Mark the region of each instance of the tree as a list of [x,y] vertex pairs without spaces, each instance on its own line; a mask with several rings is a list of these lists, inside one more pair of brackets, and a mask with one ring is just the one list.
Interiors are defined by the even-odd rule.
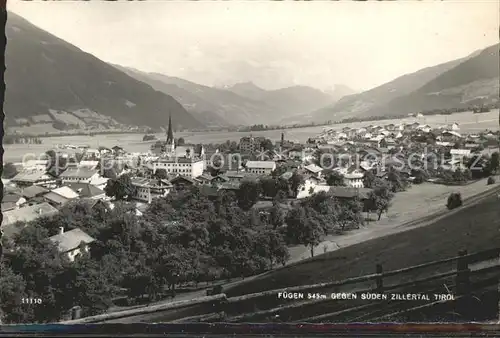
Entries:
[[177,139],[176,145],[181,146],[185,145],[185,141],[184,138],[181,137]]
[[120,176],[117,178],[108,180],[107,184],[104,190],[105,190],[107,196],[113,197],[117,200],[131,199],[136,189],[132,182],[130,175],[126,174]]
[[10,162],[3,165],[2,178],[10,179],[17,175],[18,173],[16,166],[12,163]]
[[236,196],[237,194],[238,205],[244,210],[249,210],[258,200],[260,196],[261,192],[261,186],[257,181],[253,180],[243,180],[240,185],[239,189],[237,191]]
[[314,209],[302,206],[292,209],[286,217],[287,229],[287,237],[295,243],[304,245],[309,247],[311,252],[311,257],[314,257],[314,247],[320,243],[324,233],[324,229],[315,214]]
[[274,146],[271,140],[266,138],[262,143],[261,141],[261,148],[265,151],[272,151],[274,148]]
[[277,229],[277,228],[282,226],[284,222],[284,212],[282,208],[279,203],[280,202],[274,201],[272,206],[269,212],[270,212],[270,223],[273,227],[273,229]]
[[491,185],[495,184],[495,179],[493,177],[489,177],[487,181],[487,185]]
[[298,172],[294,172],[289,181],[290,189],[294,195],[295,196],[297,196],[298,192],[298,190],[302,184],[303,185],[305,182],[304,177],[300,174]]
[[388,184],[375,187],[369,195],[368,208],[370,210],[376,211],[378,216],[379,221],[383,212],[387,212],[390,206],[392,199],[394,195],[390,190]]
[[168,174],[166,170],[164,169],[157,169],[154,175],[155,175],[156,178],[164,180],[168,178]]
[[405,191],[406,189],[406,184],[398,171],[392,168],[391,169],[387,175],[387,179],[390,184],[392,192],[398,192]]
[[278,185],[277,180],[271,177],[262,177],[260,180],[262,194],[267,197],[275,197],[278,192]]
[[449,210],[462,206],[462,201],[461,194],[459,193],[451,193],[448,198],[447,200],[447,204],[446,205]]
[[30,307],[27,307],[21,303],[21,299],[26,296],[25,290],[26,288],[26,283],[22,275],[14,272],[10,267],[0,262],[0,286],[1,284],[0,293],[0,322],[4,324],[11,324],[27,323],[34,320],[32,312]]
[[372,188],[374,185],[374,181],[376,178],[376,177],[372,171],[367,171],[363,179],[364,187],[368,188]]
[[492,173],[496,173],[500,166],[500,156],[499,152],[495,152],[491,155],[490,164],[490,170]]
[[328,173],[326,179],[328,185],[331,186],[344,186],[344,176],[340,173],[336,171],[332,171]]

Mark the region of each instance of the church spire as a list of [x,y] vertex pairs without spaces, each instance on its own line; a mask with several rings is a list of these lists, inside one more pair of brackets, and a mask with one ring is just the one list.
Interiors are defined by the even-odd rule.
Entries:
[[172,127],[171,113],[169,116],[169,122],[167,134],[167,143],[169,144],[173,142],[174,140],[173,132]]

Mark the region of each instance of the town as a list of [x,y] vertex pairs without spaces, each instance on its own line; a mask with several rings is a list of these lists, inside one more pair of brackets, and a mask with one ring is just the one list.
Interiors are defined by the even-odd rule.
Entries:
[[[457,190],[441,202],[450,210],[462,206],[461,187],[482,180],[484,186],[493,185],[499,168],[499,131],[488,131],[472,134],[461,133],[459,123],[434,127],[416,122],[411,124],[368,125],[361,128],[346,128],[325,127],[321,134],[300,143],[287,140],[283,132],[280,141],[274,143],[263,137],[245,135],[239,143],[230,141],[220,144],[190,144],[188,140],[174,137],[171,118],[165,140],[159,140],[143,153],[129,153],[121,147],[92,149],[88,146],[72,145],[49,150],[40,156],[27,156],[21,164],[6,163],[3,171],[4,195],[2,203],[2,281],[10,298],[2,307],[4,320],[13,323],[50,322],[90,315],[175,296],[183,288],[212,284],[256,275],[298,259],[290,248],[305,247],[313,257],[326,238],[361,229],[381,220],[393,207],[398,195],[421,185],[452,186]],[[42,299],[42,305],[27,308],[19,296]],[[323,252],[336,249],[323,244]]]

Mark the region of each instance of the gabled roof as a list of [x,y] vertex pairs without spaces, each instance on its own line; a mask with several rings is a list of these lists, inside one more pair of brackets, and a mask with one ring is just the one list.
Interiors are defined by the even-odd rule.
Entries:
[[25,198],[33,198],[37,196],[39,196],[48,192],[49,192],[49,190],[43,187],[35,185],[23,189],[22,194]]
[[8,193],[3,196],[2,202],[10,202],[17,203],[22,197],[21,195],[10,193]]
[[58,210],[47,203],[42,203],[36,205],[28,206],[13,210],[4,212],[3,217],[2,228],[7,225],[12,224],[19,221],[24,222],[29,222],[43,216],[49,216],[54,214],[58,212]]
[[64,253],[74,249],[78,248],[81,242],[88,244],[93,242],[96,240],[82,230],[78,228],[71,230],[51,237],[48,239],[58,246],[58,250],[62,253]]
[[193,184],[197,183],[198,182],[189,177],[181,175],[179,175],[175,177],[171,179],[170,178],[170,183],[173,184],[174,184],[178,182],[183,182],[181,181],[187,182]]
[[97,173],[98,173],[98,171],[94,169],[82,168],[74,169],[72,168],[67,170],[59,176],[62,178],[76,178],[89,179]]
[[44,171],[40,170],[27,170],[19,173],[13,178],[10,180],[13,182],[22,182],[35,183],[35,182],[51,180],[53,179],[53,177],[49,175]]
[[105,193],[104,191],[93,185],[88,183],[66,183],[65,186],[66,186],[78,194],[79,197],[82,198],[93,197],[101,195]]
[[306,169],[308,171],[315,173],[318,173],[323,171],[323,168],[320,167],[315,164],[310,164],[303,169]]
[[245,165],[247,168],[260,169],[274,169],[276,165],[277,164],[273,161],[247,161]]
[[70,199],[63,196],[57,194],[53,192],[49,192],[43,196],[44,198],[44,199],[57,204],[61,204],[61,205],[66,203],[71,200]]
[[51,190],[51,192],[66,198],[69,199],[77,198],[80,196],[75,191],[70,188],[66,186],[64,186]]

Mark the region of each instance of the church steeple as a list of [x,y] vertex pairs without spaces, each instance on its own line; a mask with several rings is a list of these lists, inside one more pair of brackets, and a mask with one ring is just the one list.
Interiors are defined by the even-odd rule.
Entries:
[[166,139],[167,144],[170,144],[174,142],[174,138],[173,134],[172,125],[171,115],[169,115],[169,122],[167,134],[167,141]]

